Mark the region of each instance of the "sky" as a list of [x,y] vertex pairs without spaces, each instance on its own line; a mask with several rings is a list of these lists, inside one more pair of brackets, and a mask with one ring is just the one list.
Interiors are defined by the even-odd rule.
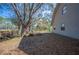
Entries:
[[[6,18],[14,18],[15,16],[15,14],[13,10],[12,9],[12,5],[11,7],[10,3],[1,3],[0,6],[0,16]],[[46,4],[42,6],[41,9],[41,13],[39,13],[43,16],[41,17],[47,17],[47,14],[49,18],[50,16],[51,11],[52,12],[50,7]],[[37,12],[37,14],[38,14],[38,13]]]
[[15,17],[14,14],[15,14],[12,10],[10,4],[2,3],[0,5],[0,16],[6,18],[10,18]]

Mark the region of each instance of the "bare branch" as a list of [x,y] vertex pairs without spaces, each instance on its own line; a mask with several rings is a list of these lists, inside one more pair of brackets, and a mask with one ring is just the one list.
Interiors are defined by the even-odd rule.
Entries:
[[24,25],[24,23],[21,15],[18,9],[17,8],[16,4],[15,3],[11,3],[12,7],[13,7],[14,11],[16,14],[21,24]]
[[24,2],[24,19],[25,21],[26,11],[26,4]]
[[34,5],[34,4],[33,2],[30,8],[30,16],[31,16]]
[[33,5],[29,4],[29,19],[26,24],[26,27],[29,27],[31,23],[32,17],[32,12],[34,5],[34,3],[31,4]]
[[33,8],[32,15],[42,6],[41,2],[39,5],[38,3],[34,9]]
[[[32,21],[32,15],[43,5],[41,4],[37,4],[37,5],[33,3],[30,7],[30,3],[29,6],[29,19],[26,24],[26,28],[29,27]],[[35,6],[35,7],[34,8],[34,6]]]

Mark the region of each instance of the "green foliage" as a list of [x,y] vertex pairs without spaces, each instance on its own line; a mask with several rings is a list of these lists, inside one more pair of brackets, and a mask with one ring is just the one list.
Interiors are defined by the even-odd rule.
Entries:
[[17,22],[17,18],[12,18],[10,19],[13,24],[16,25],[17,25],[18,21]]
[[5,19],[3,17],[0,17],[0,22],[1,22]]
[[16,28],[15,24],[11,22],[11,18],[6,18],[0,17],[0,29],[12,29]]
[[38,31],[42,32],[41,31],[51,32],[52,30],[51,21],[50,21],[47,19],[37,19],[39,20],[34,20],[31,27],[31,31],[33,32],[34,30],[34,32]]

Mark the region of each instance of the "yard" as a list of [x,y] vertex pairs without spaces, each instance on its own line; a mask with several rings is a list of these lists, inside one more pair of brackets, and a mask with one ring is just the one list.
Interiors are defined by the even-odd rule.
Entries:
[[32,55],[62,55],[66,54],[64,55],[68,54],[66,55],[70,54],[68,55],[75,54],[79,54],[79,40],[67,37],[52,33],[39,33],[41,34],[36,34],[28,36],[24,36],[21,40],[21,37],[16,37],[9,40],[4,41],[0,42],[0,54],[3,55],[29,55],[27,54]]
[[0,42],[0,54],[3,55],[16,55],[25,54],[25,53],[17,48],[20,41],[20,37],[16,37],[5,41]]

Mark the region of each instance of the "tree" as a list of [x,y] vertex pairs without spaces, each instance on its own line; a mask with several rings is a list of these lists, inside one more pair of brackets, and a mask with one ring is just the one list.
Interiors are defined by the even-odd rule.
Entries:
[[[19,27],[20,25],[21,34],[22,36],[24,32],[27,32],[27,29],[31,27],[30,26],[32,22],[32,18],[35,13],[39,10],[42,5],[43,4],[37,3],[31,3],[25,4],[27,3],[20,4],[20,5],[15,3],[11,3],[12,6],[14,11],[16,14],[18,19],[17,19]],[[22,9],[18,9],[21,8],[22,7]],[[20,6],[20,7],[19,8],[19,6]],[[27,20],[27,18],[28,18],[28,19]]]
[[5,19],[3,17],[0,17],[0,22],[1,22]]

